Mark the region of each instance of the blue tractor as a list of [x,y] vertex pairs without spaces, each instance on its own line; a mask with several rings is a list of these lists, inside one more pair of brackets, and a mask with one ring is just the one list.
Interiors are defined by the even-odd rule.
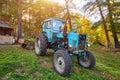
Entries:
[[46,55],[47,49],[50,48],[48,49],[53,49],[55,53],[54,52],[53,59],[53,65],[56,72],[62,76],[66,76],[70,73],[71,67],[71,62],[72,64],[71,58],[76,57],[79,65],[85,68],[92,69],[94,67],[95,63],[95,59],[93,55],[90,51],[87,50],[88,44],[87,39],[87,35],[85,34],[80,34],[76,32],[78,28],[77,25],[72,26],[70,29],[71,29],[69,33],[67,30],[66,23],[65,21],[53,18],[49,18],[51,19],[48,19],[44,21],[42,26],[43,32],[39,34],[36,38],[35,45],[35,51],[36,55],[38,55],[42,56]]

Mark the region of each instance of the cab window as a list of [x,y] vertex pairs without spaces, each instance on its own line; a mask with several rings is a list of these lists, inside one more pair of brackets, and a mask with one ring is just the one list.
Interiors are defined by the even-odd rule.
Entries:
[[52,27],[52,21],[49,20],[49,21],[44,22],[43,24],[43,28],[48,29]]
[[57,20],[53,22],[53,26],[54,30],[61,30],[63,27],[63,22],[59,21],[57,21]]

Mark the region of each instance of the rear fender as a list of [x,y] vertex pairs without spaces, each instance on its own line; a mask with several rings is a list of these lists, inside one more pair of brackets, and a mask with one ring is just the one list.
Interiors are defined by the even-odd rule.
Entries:
[[48,38],[48,42],[51,42],[52,40],[52,35],[53,35],[50,29],[43,29],[43,31],[46,35]]

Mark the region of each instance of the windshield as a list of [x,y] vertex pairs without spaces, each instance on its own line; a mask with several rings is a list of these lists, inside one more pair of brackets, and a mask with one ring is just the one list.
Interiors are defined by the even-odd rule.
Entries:
[[53,23],[53,28],[57,28],[60,29],[63,25],[64,23],[58,20],[54,20]]

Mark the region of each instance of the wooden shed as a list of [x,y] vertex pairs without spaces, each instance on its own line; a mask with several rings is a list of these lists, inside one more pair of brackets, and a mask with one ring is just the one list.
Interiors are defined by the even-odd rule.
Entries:
[[15,40],[13,34],[13,28],[11,28],[8,24],[2,23],[0,23],[0,44],[14,44],[15,42]]

